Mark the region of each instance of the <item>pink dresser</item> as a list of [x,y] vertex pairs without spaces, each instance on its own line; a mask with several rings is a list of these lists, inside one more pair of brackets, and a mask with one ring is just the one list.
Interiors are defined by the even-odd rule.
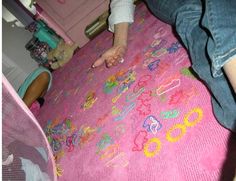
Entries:
[[38,7],[38,18],[42,19],[63,38],[66,42],[71,44],[76,43],[80,47],[84,46],[90,39],[85,35],[85,28],[94,21],[101,15],[109,9],[109,0],[37,0],[37,4],[41,7]]

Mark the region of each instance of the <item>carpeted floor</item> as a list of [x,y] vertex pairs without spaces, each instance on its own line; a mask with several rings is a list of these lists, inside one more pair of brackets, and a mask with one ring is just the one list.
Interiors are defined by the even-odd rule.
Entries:
[[229,131],[220,126],[213,115],[210,100],[210,96],[205,86],[194,76],[189,68],[191,64],[187,53],[173,34],[171,27],[161,22],[151,15],[144,5],[140,4],[136,9],[135,23],[130,26],[129,47],[124,63],[110,69],[102,66],[94,70],[88,69],[100,54],[112,45],[112,34],[106,31],[101,34],[76,53],[71,61],[63,68],[53,73],[53,87],[47,95],[45,104],[40,111],[38,119],[45,131],[52,146],[59,168],[59,181],[129,181],[211,181],[232,179],[236,161],[236,152],[235,135],[230,135]]

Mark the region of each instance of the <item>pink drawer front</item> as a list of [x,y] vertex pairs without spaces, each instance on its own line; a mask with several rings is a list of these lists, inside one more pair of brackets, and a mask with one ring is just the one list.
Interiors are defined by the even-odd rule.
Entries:
[[103,3],[95,9],[89,13],[86,17],[82,19],[69,30],[68,31],[67,33],[73,41],[78,43],[79,47],[81,47],[85,45],[89,40],[86,36],[84,32],[87,25],[89,25],[91,23],[106,11],[108,10],[109,5],[109,1],[106,1]]
[[[47,12],[48,15],[52,17],[58,24],[63,30],[67,31],[83,19],[87,17],[90,13],[97,10],[97,7],[102,6],[100,5],[104,3],[108,4],[109,1],[105,0],[37,0],[37,3],[41,6],[43,10]],[[99,14],[100,12],[92,14],[97,15],[97,17],[92,18],[95,19],[101,14]],[[108,8],[109,7],[105,8],[108,9]]]

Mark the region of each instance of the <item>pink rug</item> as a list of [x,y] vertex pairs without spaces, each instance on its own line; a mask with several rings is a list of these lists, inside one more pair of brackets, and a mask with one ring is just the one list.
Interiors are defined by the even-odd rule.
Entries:
[[161,22],[151,15],[142,3],[136,9],[135,22],[130,28],[129,49],[125,57],[125,62],[116,67],[109,69],[104,66],[91,71],[89,68],[99,55],[112,45],[112,34],[106,31],[85,46],[73,58],[64,68],[54,72],[52,88],[46,97],[46,102],[37,118],[44,128],[50,119],[55,127],[67,119],[71,121],[66,128],[61,125],[61,129],[70,130],[66,135],[55,138],[62,141],[63,147],[55,151],[61,169],[59,181],[95,181],[109,181],[193,181],[203,181],[228,180],[232,179],[236,161],[236,150],[235,135],[230,135],[229,131],[220,126],[213,115],[210,100],[210,96],[205,86],[198,80],[194,76],[189,69],[191,64],[188,55],[173,34],[170,26]]

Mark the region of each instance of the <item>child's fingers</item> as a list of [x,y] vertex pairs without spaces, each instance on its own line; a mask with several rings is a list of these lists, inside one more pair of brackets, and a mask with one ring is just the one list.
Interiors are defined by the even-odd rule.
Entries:
[[93,68],[97,67],[101,65],[105,62],[107,67],[108,67],[108,68],[116,65],[120,63],[122,63],[122,58],[124,54],[124,52],[125,50],[118,48],[119,49],[112,48],[110,49],[103,54],[100,58],[96,60],[92,66]]
[[120,62],[116,61],[113,63],[113,66],[117,66],[119,63]]
[[110,57],[106,62],[108,67],[114,66],[118,65],[119,61],[119,57],[117,56],[112,56],[114,57]]
[[95,68],[101,65],[105,62],[105,58],[103,56],[101,57],[94,62],[92,66],[92,68]]
[[112,57],[108,57],[106,60],[106,65],[108,68],[112,66],[113,66],[114,60],[114,58]]

